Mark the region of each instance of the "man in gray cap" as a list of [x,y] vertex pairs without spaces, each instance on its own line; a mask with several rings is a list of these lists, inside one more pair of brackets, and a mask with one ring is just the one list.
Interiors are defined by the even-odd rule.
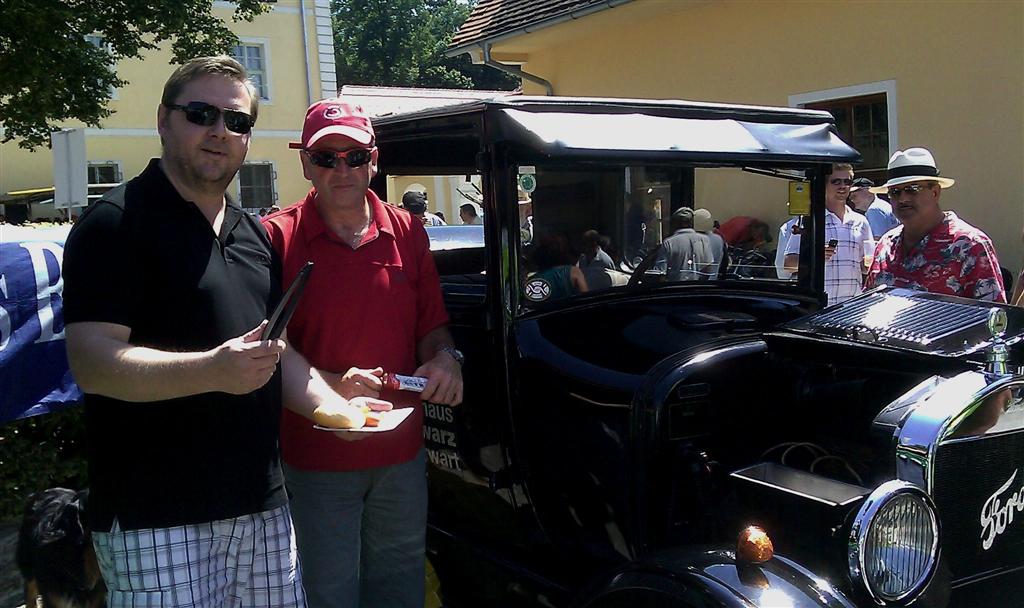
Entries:
[[672,281],[697,280],[706,278],[712,270],[714,260],[709,237],[694,230],[694,210],[685,207],[674,211],[670,219],[670,226],[673,231],[672,235],[663,241],[655,264],[655,268],[664,268],[666,272],[666,279]]
[[427,211],[427,197],[425,192],[410,190],[405,193],[402,199],[403,207],[422,222],[424,226],[443,226],[447,223],[436,215]]
[[899,224],[893,212],[891,204],[870,191],[875,185],[870,179],[862,177],[854,180],[850,190],[849,198],[855,210],[865,215],[871,229],[873,236],[877,239]]

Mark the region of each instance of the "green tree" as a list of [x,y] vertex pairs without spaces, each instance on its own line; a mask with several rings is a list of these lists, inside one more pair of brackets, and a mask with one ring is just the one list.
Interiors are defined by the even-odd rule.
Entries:
[[[49,144],[49,135],[62,121],[77,120],[94,127],[111,114],[107,104],[110,88],[127,84],[116,76],[115,65],[122,59],[140,57],[143,51],[155,48],[165,41],[171,41],[175,63],[183,63],[193,57],[225,52],[237,43],[237,38],[219,17],[213,16],[211,0],[0,0],[0,121],[4,129],[3,143],[19,137],[20,147],[31,148]],[[271,5],[259,0],[235,0],[234,20],[250,21],[256,16],[269,10]],[[97,36],[104,43],[97,47],[86,36]]]
[[488,67],[473,65],[467,55],[447,59],[443,54],[453,35],[469,15],[472,5],[458,0],[333,0],[332,5],[338,83],[390,86],[410,86],[477,89],[512,90],[520,85],[518,79]]

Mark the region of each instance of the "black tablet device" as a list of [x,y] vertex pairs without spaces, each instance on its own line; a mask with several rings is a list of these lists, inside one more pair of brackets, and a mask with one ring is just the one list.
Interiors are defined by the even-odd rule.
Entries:
[[274,340],[280,337],[296,308],[300,299],[306,283],[314,265],[312,261],[308,261],[301,269],[281,299],[270,318],[261,336],[261,341]]

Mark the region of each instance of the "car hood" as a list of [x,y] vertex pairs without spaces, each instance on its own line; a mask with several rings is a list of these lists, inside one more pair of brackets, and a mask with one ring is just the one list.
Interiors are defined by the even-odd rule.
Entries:
[[883,286],[840,304],[834,305],[815,313],[783,324],[781,330],[791,333],[954,358],[971,355],[989,348],[996,339],[987,325],[991,309],[1002,309],[1006,314],[1006,327],[1000,338],[1009,347],[1024,346],[1024,309],[1006,305],[932,293]]

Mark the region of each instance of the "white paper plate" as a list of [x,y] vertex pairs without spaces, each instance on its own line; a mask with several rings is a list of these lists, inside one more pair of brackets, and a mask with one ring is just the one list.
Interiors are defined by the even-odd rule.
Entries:
[[341,429],[314,424],[312,427],[318,430],[334,432],[340,431],[368,433],[383,432],[392,430],[401,424],[414,410],[410,407],[395,409],[385,411],[375,412],[371,412],[371,415],[379,419],[379,425],[375,427],[369,427],[365,426],[358,429]]

